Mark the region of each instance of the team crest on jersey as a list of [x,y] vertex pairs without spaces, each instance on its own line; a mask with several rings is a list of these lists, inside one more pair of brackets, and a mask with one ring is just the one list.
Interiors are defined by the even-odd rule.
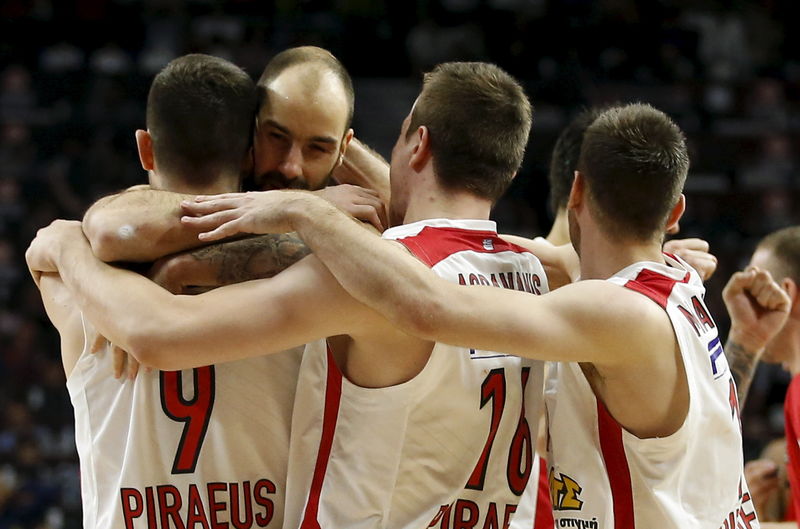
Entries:
[[490,251],[494,250],[493,240],[488,238],[487,239],[483,239],[483,248],[488,251]]

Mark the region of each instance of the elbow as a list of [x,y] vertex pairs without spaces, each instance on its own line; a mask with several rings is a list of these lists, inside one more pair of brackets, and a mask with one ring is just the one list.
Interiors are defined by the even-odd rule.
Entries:
[[163,354],[165,350],[165,340],[156,334],[142,331],[137,331],[129,334],[126,340],[126,352],[130,354],[142,365],[161,370],[174,370],[173,366],[169,363],[169,357]]
[[83,222],[83,228],[84,234],[89,242],[95,256],[103,262],[110,262],[122,260],[120,252],[123,242],[121,239],[125,227],[117,227],[105,222],[95,216],[91,217],[87,217]]
[[193,367],[182,364],[180,354],[185,348],[187,343],[176,336],[176,325],[170,324],[171,319],[162,319],[154,312],[144,321],[140,320],[130,326],[124,337],[124,349],[143,365],[160,370],[170,371]]
[[422,339],[436,341],[437,337],[437,330],[440,326],[440,319],[443,312],[443,308],[436,297],[431,295],[418,296],[413,299],[409,298],[406,303],[397,303],[396,324],[407,333]]

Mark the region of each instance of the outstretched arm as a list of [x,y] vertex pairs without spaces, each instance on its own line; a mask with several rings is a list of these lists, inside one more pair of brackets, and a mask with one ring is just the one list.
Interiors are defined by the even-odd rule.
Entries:
[[740,407],[744,406],[751,382],[760,358],[767,344],[783,326],[786,321],[791,300],[787,294],[773,279],[769,272],[755,267],[750,267],[744,271],[735,273],[730,279],[723,290],[723,298],[731,320],[731,328],[724,349],[737,385],[737,390]]
[[25,256],[36,280],[42,282],[41,273],[58,270],[78,305],[101,334],[136,357],[144,364],[163,369],[181,369],[277,352],[318,339],[374,326],[376,315],[347,295],[322,264],[310,257],[274,278],[227,286],[196,296],[175,296],[138,274],[103,263],[94,256],[77,223],[58,221],[40,231]]
[[[305,192],[269,192],[226,195],[185,204],[183,209],[197,217],[184,217],[184,222],[198,229],[213,230],[201,237],[208,241],[240,232],[257,233],[264,231],[296,231],[331,271],[344,288],[360,301],[379,312],[403,330],[424,339],[542,359],[590,361],[599,364],[620,363],[629,359],[618,351],[635,351],[634,347],[619,347],[619,324],[632,318],[663,317],[663,312],[648,301],[642,310],[639,294],[619,292],[620,288],[607,282],[597,281],[574,284],[542,297],[496,288],[472,288],[452,284],[438,278],[426,267],[400,248],[371,234],[329,205]],[[587,297],[608,300],[602,311],[584,301]],[[633,343],[638,337],[626,334],[626,343]],[[592,332],[572,332],[575,328],[592,329]],[[610,351],[616,352],[612,357],[603,357]],[[648,326],[640,325],[634,333]]]
[[[106,197],[96,202],[86,213],[83,220],[83,229],[95,255],[104,262],[151,262],[168,255],[200,247],[204,244],[198,240],[198,231],[180,223],[180,203],[195,196],[152,189],[148,186],[136,186],[119,194]],[[385,207],[375,191],[351,185],[338,185],[315,192],[338,207],[364,222],[369,222],[381,231],[385,225]],[[263,250],[273,244],[273,238],[267,236],[266,240],[260,242],[252,240],[233,246],[240,256],[250,253],[263,256]]]

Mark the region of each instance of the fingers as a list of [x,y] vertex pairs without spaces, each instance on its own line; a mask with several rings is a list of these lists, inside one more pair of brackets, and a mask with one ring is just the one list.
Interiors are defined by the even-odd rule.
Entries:
[[701,252],[709,252],[710,247],[707,241],[699,238],[688,238],[686,239],[674,239],[664,243],[664,251],[670,253],[675,253],[681,250],[693,250]]
[[197,197],[195,201],[185,200],[181,202],[181,208],[186,215],[195,216],[202,216],[221,211],[234,209],[243,205],[243,196],[231,196],[226,198],[226,195],[212,197],[202,201],[197,201],[202,197]]
[[745,293],[749,294],[761,308],[768,310],[787,312],[791,305],[791,300],[786,292],[773,279],[769,272],[753,266],[749,267],[743,271],[735,273],[728,282],[723,290],[723,299],[727,302],[736,296]]
[[226,222],[209,231],[203,232],[198,235],[198,238],[202,241],[208,242],[222,239],[242,232],[244,232],[237,227],[241,224],[240,219],[236,219]]
[[[673,252],[680,257],[693,267],[699,273],[703,280],[706,280],[714,274],[718,264],[717,258],[713,255],[704,250],[697,250],[685,248],[681,248]],[[697,239],[699,241],[707,245],[704,241]]]
[[97,334],[94,339],[91,346],[90,351],[91,354],[95,354],[104,349],[108,343],[105,337],[101,335]]
[[749,268],[744,271],[737,272],[733,274],[726,285],[723,290],[723,298],[727,301],[740,294],[751,285],[756,273],[752,268]]
[[232,199],[241,198],[248,195],[248,193],[223,193],[225,194],[211,195],[197,195],[194,199],[194,203],[208,202],[215,201],[221,199]]
[[769,310],[784,311],[788,311],[790,303],[790,299],[786,293],[772,278],[771,274],[765,270],[753,270],[754,276],[749,290],[751,294],[761,306]]
[[190,226],[199,230],[207,230],[212,229],[241,215],[240,210],[234,209],[228,209],[206,213],[194,216],[185,215],[181,217],[181,222],[185,225]]
[[140,366],[138,360],[121,349],[115,346],[115,349],[119,349],[126,358],[127,366],[127,375],[128,379],[133,380],[135,379],[138,373]]
[[126,358],[126,353],[122,350],[115,346],[112,351],[113,365],[114,378],[118,379],[122,377],[123,373],[125,372]]

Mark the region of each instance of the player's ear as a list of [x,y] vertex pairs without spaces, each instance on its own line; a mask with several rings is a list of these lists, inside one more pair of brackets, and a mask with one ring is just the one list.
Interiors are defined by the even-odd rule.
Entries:
[[340,151],[337,163],[337,166],[342,164],[347,148],[352,140],[354,136],[354,132],[351,127],[344,136],[340,147]]
[[154,160],[152,142],[152,138],[149,132],[141,129],[137,129],[135,135],[139,156],[142,168],[146,171],[150,171],[154,169]]
[[665,233],[671,234],[678,233],[679,229],[679,221],[685,211],[686,204],[685,195],[681,193],[679,198],[669,215],[665,228]]
[[797,283],[792,278],[786,277],[779,281],[781,287],[788,295],[791,301],[790,315],[795,318],[800,317],[800,304],[798,298],[799,293]]
[[567,209],[575,209],[580,207],[584,200],[585,186],[585,180],[581,172],[576,170],[574,173],[574,177],[567,204]]
[[410,139],[415,142],[415,144],[412,149],[409,165],[416,171],[421,171],[431,157],[430,142],[430,137],[428,128],[424,125],[419,127],[411,137]]

